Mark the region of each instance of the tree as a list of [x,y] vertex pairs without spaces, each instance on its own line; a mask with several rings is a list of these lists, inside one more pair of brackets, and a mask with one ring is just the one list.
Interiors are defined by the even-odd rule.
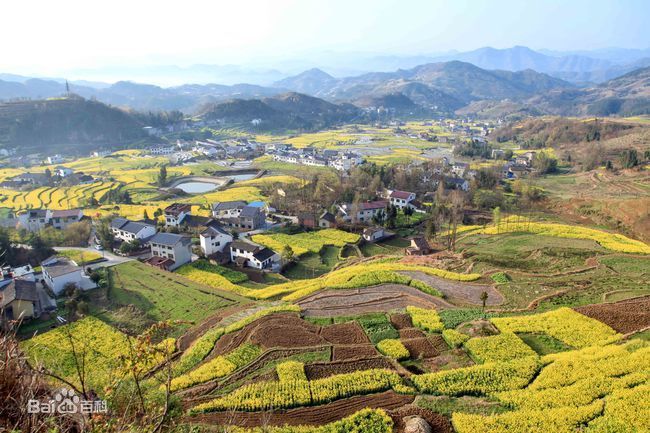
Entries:
[[545,152],[539,152],[535,157],[533,161],[533,167],[537,169],[540,174],[554,173],[557,169],[557,159],[550,156]]
[[164,186],[167,182],[167,170],[166,165],[163,165],[160,169],[158,174],[157,181],[158,186]]
[[500,206],[499,208],[498,206],[493,209],[493,221],[495,225],[497,228],[497,232],[498,234],[499,227],[501,220],[501,213]]
[[639,164],[637,151],[634,149],[627,149],[622,153],[620,158],[623,168],[633,168]]
[[437,230],[436,225],[435,219],[432,217],[427,220],[425,228],[425,235],[428,240],[434,240],[436,235]]
[[281,253],[282,259],[287,263],[293,261],[294,257],[294,252],[291,246],[287,244],[288,245],[284,245],[284,246]]
[[480,296],[480,298],[482,302],[482,307],[484,311],[486,307],[486,303],[488,299],[489,294],[485,291],[483,291]]
[[149,216],[147,210],[148,209],[144,209],[143,214],[143,219],[146,220],[144,221],[149,220]]
[[111,249],[114,241],[114,235],[108,223],[106,220],[102,220],[99,225],[96,231],[96,236],[99,241],[101,246],[105,249]]
[[607,160],[605,166],[606,169],[611,171],[612,169],[613,171],[613,165],[611,160]]
[[410,222],[410,218],[413,214],[414,213],[414,209],[413,208],[409,206],[405,206],[403,210],[403,212],[406,218],[408,224]]

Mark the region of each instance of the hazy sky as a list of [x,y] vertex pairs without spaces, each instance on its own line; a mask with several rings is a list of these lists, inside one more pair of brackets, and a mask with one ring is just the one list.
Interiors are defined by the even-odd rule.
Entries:
[[0,40],[0,72],[51,74],[76,68],[94,68],[110,65],[258,63],[310,55],[315,58],[322,51],[353,52],[374,52],[380,54],[427,54],[453,50],[468,50],[486,46],[501,48],[517,45],[560,50],[587,49],[609,47],[650,48],[650,2],[646,0],[535,0],[448,1],[436,0],[202,0],[113,0],[109,1],[87,0],[7,0],[1,5]]

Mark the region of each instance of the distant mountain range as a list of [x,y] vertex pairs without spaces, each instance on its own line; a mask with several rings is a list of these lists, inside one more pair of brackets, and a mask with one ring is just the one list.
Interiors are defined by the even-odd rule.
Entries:
[[[597,85],[579,86],[548,74],[528,69],[517,71],[484,69],[471,63],[454,60],[424,64],[391,72],[374,72],[348,77],[338,78],[316,68],[277,81],[270,86],[247,84],[226,85],[214,84],[190,84],[169,88],[123,81],[105,87],[92,82],[72,83],[70,91],[86,99],[58,103],[56,98],[66,93],[65,81],[27,78],[3,75],[6,80],[0,80],[0,99],[29,99],[20,103],[0,104],[0,145],[54,144],[79,142],[98,143],[121,143],[143,139],[142,127],[151,122],[151,117],[142,116],[133,111],[148,112],[181,110],[208,120],[255,130],[313,130],[347,122],[394,118],[426,118],[458,114],[494,117],[552,114],[573,115],[627,115],[650,114],[650,67],[640,68]],[[508,63],[513,70],[518,64],[586,64],[603,65],[603,59],[593,62],[576,55],[573,63],[561,58],[553,63],[529,50],[516,48],[499,55],[490,54],[491,50],[473,54],[473,61],[480,63],[482,58]]]

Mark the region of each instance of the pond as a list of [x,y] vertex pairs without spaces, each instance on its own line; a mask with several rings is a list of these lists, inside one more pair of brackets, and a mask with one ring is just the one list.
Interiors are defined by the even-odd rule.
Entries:
[[203,193],[215,190],[219,185],[215,183],[194,181],[190,181],[188,182],[184,182],[177,185],[174,187],[180,189],[185,192],[191,194]]

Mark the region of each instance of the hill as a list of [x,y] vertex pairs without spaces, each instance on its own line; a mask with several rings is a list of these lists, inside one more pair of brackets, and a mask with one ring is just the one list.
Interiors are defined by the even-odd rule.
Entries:
[[77,150],[90,149],[99,145],[115,147],[145,139],[147,135],[142,129],[144,125],[127,112],[95,101],[86,100],[77,96],[45,100],[9,102],[0,104],[0,147],[12,148],[19,147],[25,151],[41,151],[61,146],[74,146]]
[[235,99],[224,102],[214,103],[205,105],[199,112],[200,117],[210,120],[218,120],[227,124],[236,124],[243,127],[261,130],[293,129],[304,130],[311,130],[351,121],[361,114],[357,108],[350,104],[334,104],[318,98],[294,92],[290,92],[274,97],[248,100],[240,99]]

